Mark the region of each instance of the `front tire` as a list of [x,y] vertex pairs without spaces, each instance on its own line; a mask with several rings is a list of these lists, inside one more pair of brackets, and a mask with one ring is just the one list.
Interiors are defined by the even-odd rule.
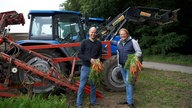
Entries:
[[104,67],[103,78],[103,82],[105,89],[109,90],[110,91],[124,91],[125,89],[125,84],[124,84],[122,76],[120,72],[120,68],[117,65],[117,56],[115,55],[113,56],[109,59],[108,58],[105,62],[104,60],[103,67]]

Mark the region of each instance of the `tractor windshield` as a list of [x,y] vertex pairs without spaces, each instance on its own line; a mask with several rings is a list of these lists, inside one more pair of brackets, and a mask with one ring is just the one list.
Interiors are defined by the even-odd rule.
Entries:
[[44,39],[51,40],[55,40],[55,39],[59,40],[63,43],[74,42],[80,42],[83,38],[84,40],[84,33],[83,28],[81,24],[80,16],[77,14],[72,14],[66,13],[68,14],[62,13],[58,13],[56,14],[45,14],[40,16],[39,14],[32,14],[31,24],[30,29],[30,35],[29,35],[31,39],[41,39],[46,40]]
[[84,37],[81,36],[83,36],[83,32],[80,31],[83,31],[81,24],[81,23],[78,16],[70,15],[58,15],[56,16],[57,22],[57,32],[60,39],[66,43],[67,42],[77,42],[81,41]]
[[52,17],[50,16],[35,16],[37,17],[33,17],[32,22],[31,30],[31,34],[30,36],[31,38],[35,38],[42,37],[42,35],[44,40],[46,38],[44,37],[51,38],[52,38],[52,33],[53,35],[52,30]]

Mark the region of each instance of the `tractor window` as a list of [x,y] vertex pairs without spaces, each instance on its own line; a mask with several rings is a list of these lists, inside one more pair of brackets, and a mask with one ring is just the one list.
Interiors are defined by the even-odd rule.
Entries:
[[82,38],[80,38],[84,35],[81,32],[80,26],[80,22],[79,17],[71,15],[67,15],[63,16],[59,16],[61,17],[57,18],[58,24],[58,29],[57,27],[58,33],[59,38],[63,40],[63,42],[77,42],[81,41]]
[[50,16],[37,16],[39,17],[34,17],[32,21],[31,38],[32,37],[38,37],[42,36],[51,37],[52,35],[52,17]]
[[90,18],[86,20],[85,18],[81,18],[83,19],[81,20],[83,24],[83,28],[86,34],[86,38],[88,38],[88,32],[89,28],[94,26],[95,27],[97,28],[97,31],[101,31],[101,30],[104,26],[105,21],[103,18],[103,20],[99,18],[100,19],[94,18]]

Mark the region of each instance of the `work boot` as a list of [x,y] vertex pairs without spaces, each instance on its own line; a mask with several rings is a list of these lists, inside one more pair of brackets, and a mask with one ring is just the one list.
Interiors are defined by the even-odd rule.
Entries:
[[81,106],[76,106],[76,108],[84,108]]
[[99,106],[99,103],[96,103],[92,104],[91,102],[90,106]]
[[135,108],[134,105],[135,104],[128,104],[129,108]]
[[128,104],[127,101],[124,100],[117,103],[123,105],[124,104]]

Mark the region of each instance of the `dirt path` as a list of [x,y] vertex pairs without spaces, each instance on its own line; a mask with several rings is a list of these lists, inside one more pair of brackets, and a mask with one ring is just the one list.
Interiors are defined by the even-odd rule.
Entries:
[[118,104],[119,101],[125,99],[125,92],[110,92],[104,91],[103,94],[104,98],[97,101],[99,102],[97,103],[101,104],[97,107],[95,108],[130,108],[126,105],[122,105]]
[[[98,97],[97,102],[98,104],[99,102],[99,106],[95,106],[93,107],[89,106],[89,95],[84,95],[84,97],[83,108],[130,108],[126,105],[122,105],[118,104],[119,101],[125,99],[125,92],[110,92],[105,90],[101,90],[103,97],[104,98],[100,99]],[[71,94],[71,93],[67,95],[67,103],[69,104],[69,108],[74,108],[76,100],[76,94]]]

